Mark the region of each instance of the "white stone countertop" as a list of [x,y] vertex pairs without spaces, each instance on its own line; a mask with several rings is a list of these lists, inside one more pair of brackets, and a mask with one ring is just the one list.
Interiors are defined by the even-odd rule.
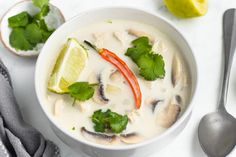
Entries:
[[[194,102],[195,106],[189,123],[183,131],[174,141],[161,151],[154,154],[149,157],[171,157],[175,156],[182,157],[206,157],[206,156],[201,149],[198,141],[197,132],[198,123],[203,115],[216,109],[218,94],[219,83],[221,78],[222,57],[223,53],[222,48],[222,16],[224,11],[229,8],[236,8],[236,0],[209,0],[209,10],[206,16],[200,18],[190,19],[178,19],[169,13],[164,6],[162,0],[51,0],[51,3],[59,7],[64,14],[67,20],[84,10],[102,6],[131,6],[143,9],[158,15],[166,19],[181,31],[184,36],[186,37],[194,52],[198,66],[199,72],[199,84]],[[0,44],[0,57],[9,69],[11,75],[14,88],[14,93],[19,104],[25,120],[39,130],[47,138],[55,142],[61,148],[62,157],[83,157],[79,154],[77,154],[56,137],[56,136],[50,128],[49,123],[40,108],[36,96],[34,86],[34,72],[36,59],[32,59],[19,57],[13,54],[4,48],[2,44]],[[236,62],[233,63],[228,94],[229,93],[227,109],[232,115],[236,116]],[[7,11],[7,9],[20,0],[0,0],[0,17]],[[235,150],[227,157],[236,157],[236,150]]]

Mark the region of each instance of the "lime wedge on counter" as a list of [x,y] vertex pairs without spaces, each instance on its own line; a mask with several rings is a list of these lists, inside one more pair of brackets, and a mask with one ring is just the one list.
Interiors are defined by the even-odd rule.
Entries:
[[72,38],[70,38],[64,46],[61,51],[55,65],[48,83],[48,89],[53,92],[58,93],[64,93],[68,92],[68,91],[67,87],[73,83],[76,82],[80,74],[84,68],[86,64],[88,57],[87,52],[79,43],[76,39]]
[[208,9],[208,0],[164,0],[164,2],[166,5],[169,11],[175,15],[175,16],[184,18],[188,18],[202,16],[206,14]]

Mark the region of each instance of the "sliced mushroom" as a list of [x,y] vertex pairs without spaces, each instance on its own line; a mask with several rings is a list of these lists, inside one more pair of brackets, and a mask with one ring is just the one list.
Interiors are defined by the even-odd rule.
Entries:
[[64,100],[63,99],[59,99],[55,101],[54,108],[54,116],[60,116],[64,107],[63,103],[64,105]]
[[165,128],[168,128],[175,123],[181,110],[180,106],[174,103],[170,103],[166,108],[157,115],[157,124]]
[[107,84],[106,89],[106,93],[116,95],[120,93],[121,93],[121,88],[118,87],[110,84]]
[[116,70],[110,74],[109,78],[112,82],[116,82],[116,83],[120,81],[121,81],[122,77],[121,73],[117,70]]
[[175,98],[178,104],[182,104],[182,100],[183,101],[180,95],[176,95]]
[[116,135],[110,135],[98,133],[93,132],[89,131],[84,127],[82,127],[81,130],[82,135],[88,140],[94,142],[107,145],[114,144],[118,143],[119,141]]
[[128,144],[133,144],[141,142],[143,139],[143,137],[136,133],[129,133],[127,134],[121,134],[120,136],[120,140],[125,143]]
[[175,55],[173,58],[172,65],[171,77],[171,81],[174,88],[176,86],[177,84],[177,83],[181,81],[182,78],[183,80],[183,68],[181,64],[180,58]]
[[127,32],[125,31],[115,31],[113,34],[114,37],[119,41],[120,41],[123,46],[124,46],[127,40]]
[[112,72],[114,72],[114,69],[112,68],[107,68],[105,69],[98,75],[97,79],[99,83],[99,85],[97,89],[97,91],[96,89],[94,95],[93,99],[96,103],[100,103],[105,104],[109,102],[109,100],[106,95],[106,93],[107,83],[105,82],[108,82],[109,77]]
[[109,102],[109,100],[106,96],[105,93],[105,89],[106,87],[101,74],[100,74],[98,78],[99,84],[99,92],[101,99],[105,102]]
[[164,101],[159,99],[158,99],[150,97],[146,99],[145,102],[146,105],[151,105],[151,108],[154,113],[156,106],[160,103]]
[[152,112],[154,112],[156,108],[157,105],[161,102],[163,102],[163,100],[153,100],[151,103],[152,108]]
[[151,43],[153,44],[155,42],[155,38],[151,35],[145,32],[134,29],[129,29],[128,32],[129,34],[135,36],[136,37],[140,37],[144,36],[148,37]]

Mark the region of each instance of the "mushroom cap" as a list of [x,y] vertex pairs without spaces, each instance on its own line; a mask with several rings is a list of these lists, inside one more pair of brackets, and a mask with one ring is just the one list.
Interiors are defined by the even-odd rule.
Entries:
[[[35,48],[37,49],[27,51],[21,50],[17,50],[10,45],[9,38],[10,34],[12,30],[9,26],[8,28],[8,18],[17,14],[23,11],[27,11],[29,14],[33,15],[39,12],[39,8],[35,7],[32,2],[31,0],[24,0],[19,2],[14,5],[9,9],[7,11],[3,16],[0,22],[0,39],[3,44],[5,48],[17,55],[27,57],[31,57],[38,56],[44,44],[38,44]],[[50,6],[48,7],[53,8],[55,14],[56,12],[58,19],[59,17],[62,25],[65,21],[65,19],[63,15],[59,9],[55,6],[51,4],[48,5]]]

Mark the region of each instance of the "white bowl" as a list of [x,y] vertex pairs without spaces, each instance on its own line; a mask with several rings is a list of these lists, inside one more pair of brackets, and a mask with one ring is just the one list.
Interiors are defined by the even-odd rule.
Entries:
[[81,152],[92,157],[143,157],[161,149],[162,147],[167,145],[171,141],[183,130],[190,117],[193,106],[191,102],[183,114],[174,125],[173,125],[164,133],[154,138],[137,144],[113,147],[105,145],[102,145],[74,138],[66,131],[55,123],[50,113],[47,112],[44,99],[45,95],[46,82],[48,75],[48,68],[53,66],[55,59],[59,52],[61,45],[66,42],[67,38],[71,33],[76,32],[80,28],[85,27],[97,21],[105,21],[109,19],[118,19],[131,20],[145,23],[157,27],[161,31],[168,35],[179,47],[189,67],[192,81],[191,101],[193,98],[196,90],[197,80],[197,66],[191,49],[188,43],[177,29],[163,19],[157,16],[138,9],[123,7],[109,7],[107,8],[94,9],[92,10],[83,12],[64,24],[48,39],[41,52],[37,61],[35,76],[35,84],[37,96],[41,106],[46,116],[50,122],[52,128],[58,137],[76,151]]

